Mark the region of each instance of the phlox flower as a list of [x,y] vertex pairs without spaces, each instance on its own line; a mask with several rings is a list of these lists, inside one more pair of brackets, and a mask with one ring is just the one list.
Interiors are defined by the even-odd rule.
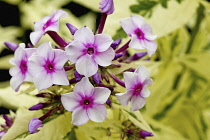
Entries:
[[33,75],[33,81],[38,90],[46,89],[54,84],[61,85],[69,85],[68,77],[67,76],[64,69],[64,65],[67,61],[68,59],[66,54],[65,51],[58,49],[52,49],[51,44],[52,43],[48,42],[40,45],[37,49],[35,54],[30,57],[29,68],[30,66],[29,70]]
[[114,8],[114,4],[113,0],[100,0],[102,1],[98,4],[102,5],[98,8],[100,8],[102,13],[106,13],[108,15],[113,13],[115,9]]
[[100,34],[94,35],[92,31],[87,27],[83,28],[79,29],[75,32],[74,37],[74,41],[69,44],[65,49],[66,52],[70,61],[74,63],[76,63],[76,69],[79,74],[89,77],[95,74],[97,74],[96,73],[98,69],[98,65],[103,66],[107,66],[111,65],[111,61],[115,58],[115,54],[114,50],[110,46],[113,41],[111,37],[108,35]]
[[152,56],[155,52],[157,48],[157,44],[152,40],[156,39],[157,36],[156,35],[152,35],[152,30],[151,26],[144,21],[144,18],[139,15],[131,15],[131,16],[120,21],[120,25],[121,24],[123,29],[127,34],[128,36],[132,37],[132,38],[129,44],[130,47],[136,49],[146,49],[149,56]]
[[75,85],[73,92],[62,94],[61,99],[63,105],[65,109],[69,111],[73,111],[72,118],[72,123],[76,125],[81,125],[86,123],[89,119],[95,122],[103,122],[106,117],[107,111],[106,113],[106,108],[104,104],[107,100],[111,92],[108,88],[100,87],[93,87],[93,86],[89,81],[87,77],[83,77],[82,80]]
[[46,16],[41,19],[41,21],[39,21],[35,22],[34,29],[36,30],[30,34],[30,39],[33,45],[36,45],[44,34],[48,31],[53,31],[58,32],[59,28],[59,19],[68,16],[68,13],[62,10],[58,10],[55,12],[53,11],[50,16]]
[[147,68],[141,65],[133,72],[125,72],[123,73],[125,84],[125,86],[127,91],[124,93],[118,93],[117,92],[116,97],[121,104],[125,106],[127,106],[129,101],[131,100],[131,111],[135,111],[142,108],[145,104],[146,103],[146,99],[144,99],[150,95],[150,92],[147,87],[148,86],[152,84],[152,80],[150,77],[149,79],[150,73]]
[[15,67],[10,68],[9,72],[12,77],[10,81],[11,88],[16,91],[18,91],[21,84],[25,81],[32,82],[32,74],[29,72],[28,67],[28,61],[29,57],[37,50],[34,48],[25,48],[25,44],[23,43],[22,42],[16,50],[14,54],[14,58],[11,58],[9,62]]

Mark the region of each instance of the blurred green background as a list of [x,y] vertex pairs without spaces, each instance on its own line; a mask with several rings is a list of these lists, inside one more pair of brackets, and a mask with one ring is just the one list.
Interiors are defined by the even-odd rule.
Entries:
[[[210,4],[209,0],[114,0],[115,6],[115,12],[108,17],[103,33],[111,35],[114,39],[123,38],[123,43],[127,42],[129,39],[120,26],[119,21],[124,18],[128,17],[132,14],[139,14],[145,17],[147,22],[152,26],[154,34],[158,35],[157,43],[158,47],[156,54],[152,57],[150,61],[139,61],[128,65],[127,67],[136,67],[140,64],[144,65],[150,69],[154,82],[150,88],[152,94],[147,100],[146,106],[141,111],[144,118],[156,134],[162,140],[210,140]],[[68,22],[80,28],[86,25],[95,31],[96,30],[100,19],[99,0],[5,0],[1,0],[0,3],[0,108],[0,114],[7,114],[11,110],[15,111],[21,107],[29,107],[38,101],[31,96],[22,94],[18,96],[16,93],[9,88],[9,81],[10,77],[8,71],[11,66],[8,61],[13,57],[13,52],[8,49],[3,43],[6,41],[16,43],[30,43],[29,36],[30,32],[33,31],[33,22],[38,21],[43,17],[49,15],[52,9],[54,10],[63,9],[69,13],[69,17],[61,19],[60,24],[60,29],[59,34],[67,41],[71,41],[72,37],[69,31],[65,25]],[[39,44],[52,40],[48,36],[44,36]],[[130,53],[134,53],[139,50],[130,50]],[[1,118],[0,123],[5,122]]]

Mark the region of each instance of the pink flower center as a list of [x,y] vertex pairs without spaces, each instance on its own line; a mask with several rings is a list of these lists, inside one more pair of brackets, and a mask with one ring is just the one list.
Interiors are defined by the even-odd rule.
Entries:
[[134,96],[138,96],[140,94],[143,87],[142,84],[140,84],[136,85],[136,86],[133,93]]
[[84,109],[89,108],[91,108],[93,104],[93,99],[90,97],[83,97],[83,98],[80,102],[80,104]]
[[25,74],[28,68],[27,67],[27,61],[23,60],[22,60],[20,64],[20,67],[22,74]]
[[92,55],[94,52],[94,48],[90,47],[87,49],[87,53],[90,55]]
[[88,100],[84,100],[83,104],[84,102],[84,105],[89,105],[90,103],[90,101]]
[[139,29],[135,30],[134,32],[136,35],[138,39],[144,39],[144,33]]
[[46,62],[46,65],[44,66],[46,71],[48,72],[46,73],[50,73],[54,72],[54,63],[52,62]]

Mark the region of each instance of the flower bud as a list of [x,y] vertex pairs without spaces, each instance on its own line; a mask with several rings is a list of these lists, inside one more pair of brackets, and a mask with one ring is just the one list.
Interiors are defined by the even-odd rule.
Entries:
[[121,38],[116,40],[111,44],[111,46],[114,50],[118,47],[122,40]]
[[113,13],[115,9],[114,8],[114,4],[113,0],[103,0],[98,4],[102,5],[98,8],[100,8],[102,13],[106,13],[108,15]]
[[29,123],[28,125],[28,129],[30,133],[31,134],[39,132],[38,128],[41,127],[45,126],[42,124],[42,121],[36,118],[32,118]]
[[99,84],[101,79],[101,74],[97,72],[97,73],[92,76],[93,79],[95,83]]
[[78,29],[76,27],[69,23],[66,23],[66,25],[70,31],[73,36]]
[[13,51],[14,51],[18,48],[18,44],[10,42],[4,42],[4,43],[7,47]]
[[143,138],[153,136],[154,136],[154,134],[150,132],[144,131],[146,130],[141,130],[139,133],[142,139]]

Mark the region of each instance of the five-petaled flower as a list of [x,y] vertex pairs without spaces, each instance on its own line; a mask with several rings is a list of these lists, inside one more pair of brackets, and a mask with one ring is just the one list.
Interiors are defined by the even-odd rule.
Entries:
[[30,57],[29,66],[29,70],[33,75],[33,81],[38,90],[46,89],[54,84],[61,85],[69,85],[68,77],[67,76],[64,69],[64,65],[67,61],[68,59],[66,54],[65,51],[58,49],[52,49],[51,43],[49,42],[45,43],[44,43],[39,46],[34,54]]
[[122,20],[121,20],[120,24],[121,22],[122,27],[127,34],[128,36],[132,37],[131,41],[129,44],[130,47],[136,49],[146,49],[149,56],[152,56],[155,52],[157,48],[157,46],[156,42],[152,41],[157,37],[156,35],[152,35],[152,30],[151,26],[144,21],[144,18],[139,15],[131,15],[131,17],[126,18]]
[[103,0],[98,4],[102,5],[98,8],[100,8],[102,13],[106,13],[108,15],[113,13],[115,9],[114,8],[114,4],[113,0]]
[[72,123],[76,125],[80,125],[84,124],[90,119],[95,122],[103,122],[106,117],[107,111],[106,113],[106,108],[104,104],[107,100],[111,92],[108,88],[100,87],[93,87],[93,86],[89,81],[87,77],[84,77],[80,82],[75,85],[74,90],[75,91],[65,94],[62,95],[61,98],[62,103],[66,110],[71,111],[73,111],[72,118]]
[[57,10],[55,13],[54,10],[50,16],[43,17],[40,21],[35,22],[34,29],[36,30],[30,34],[30,39],[33,45],[36,45],[44,34],[48,31],[53,31],[58,32],[59,28],[59,19],[68,16],[68,13],[62,10]]
[[28,67],[28,61],[29,57],[37,50],[34,48],[25,48],[25,44],[23,43],[22,42],[16,50],[14,56],[14,58],[10,59],[10,61],[9,62],[14,65],[14,67],[10,68],[9,72],[12,77],[10,81],[11,88],[16,91],[18,91],[21,84],[25,81],[32,82],[32,74],[29,72]]
[[133,72],[124,72],[123,76],[124,76],[125,85],[127,90],[125,93],[118,93],[117,92],[116,97],[121,104],[127,106],[130,99],[131,101],[131,111],[135,111],[142,108],[145,104],[146,103],[146,99],[144,99],[150,95],[150,92],[147,87],[148,86],[152,84],[152,80],[150,77],[149,79],[150,73],[147,68],[141,65]]
[[74,37],[74,41],[69,44],[65,49],[65,51],[66,51],[70,61],[74,63],[76,63],[76,70],[77,70],[79,74],[89,77],[95,74],[97,74],[96,73],[98,69],[98,65],[103,66],[107,66],[111,65],[111,61],[115,58],[115,54],[114,50],[110,46],[113,41],[111,37],[108,35],[100,34],[94,35],[92,31],[87,27],[83,28],[79,29],[75,32]]

